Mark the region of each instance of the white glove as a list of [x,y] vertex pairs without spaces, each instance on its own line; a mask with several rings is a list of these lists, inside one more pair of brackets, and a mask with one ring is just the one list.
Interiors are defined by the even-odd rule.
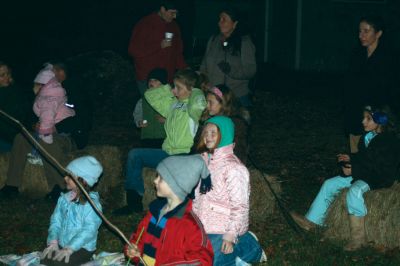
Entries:
[[46,135],[44,135],[40,134],[39,137],[41,139],[46,143],[48,144],[52,144],[53,142],[53,136],[52,134]]
[[54,257],[53,260],[61,261],[65,260],[65,263],[69,263],[69,261],[70,257],[73,252],[73,250],[67,247],[58,251]]
[[47,257],[49,259],[51,259],[53,252],[56,253],[59,251],[58,242],[51,242],[48,247],[44,249],[41,255],[41,259],[45,259]]

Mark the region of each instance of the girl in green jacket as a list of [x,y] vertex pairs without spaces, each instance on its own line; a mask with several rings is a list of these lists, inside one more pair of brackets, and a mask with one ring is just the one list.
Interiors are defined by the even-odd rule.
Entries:
[[127,206],[120,208],[113,213],[119,215],[127,215],[133,212],[142,212],[143,208],[142,203],[142,199],[144,192],[144,187],[142,175],[142,171],[143,167],[155,168],[159,162],[170,155],[183,154],[189,153],[194,142],[193,140],[196,133],[201,115],[206,106],[206,101],[203,92],[199,89],[193,88],[197,80],[197,75],[193,70],[185,69],[177,72],[174,77],[174,89],[167,85],[150,89],[145,92],[145,98],[150,105],[162,116],[166,119],[164,126],[166,134],[162,149],[139,148],[130,150],[127,161],[125,187],[127,198]]

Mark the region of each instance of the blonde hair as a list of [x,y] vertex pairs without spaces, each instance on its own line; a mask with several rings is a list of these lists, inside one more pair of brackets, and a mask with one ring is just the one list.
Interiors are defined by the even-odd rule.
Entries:
[[184,84],[187,88],[190,92],[191,91],[193,87],[197,84],[198,76],[196,72],[192,70],[188,69],[184,69],[176,72],[176,73],[174,76],[174,80],[178,80]]

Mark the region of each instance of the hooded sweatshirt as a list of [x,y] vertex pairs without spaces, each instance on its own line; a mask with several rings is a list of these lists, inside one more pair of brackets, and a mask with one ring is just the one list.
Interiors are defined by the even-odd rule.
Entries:
[[42,87],[36,97],[34,102],[33,109],[34,113],[38,116],[39,120],[39,134],[45,135],[54,133],[56,130],[54,125],[69,117],[75,116],[75,111],[64,105],[67,103],[67,98],[65,90],[57,80],[53,77],[47,84]]
[[217,116],[206,121],[206,123],[212,123],[217,125],[221,133],[221,140],[217,149],[215,149],[213,154],[203,153],[202,156],[206,163],[210,172],[213,189],[205,194],[201,194],[198,186],[195,192],[195,198],[193,202],[193,210],[200,219],[203,224],[207,234],[223,234],[223,239],[235,243],[238,237],[247,232],[249,220],[249,200],[250,192],[249,173],[247,169],[233,153],[233,148],[234,128],[232,120],[229,117]]

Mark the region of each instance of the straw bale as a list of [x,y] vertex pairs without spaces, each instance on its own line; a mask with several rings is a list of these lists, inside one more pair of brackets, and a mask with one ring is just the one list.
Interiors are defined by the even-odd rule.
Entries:
[[[23,193],[32,198],[39,198],[44,196],[49,190],[46,179],[45,180],[43,167],[38,165],[32,165],[27,163],[24,170],[22,184],[19,190]],[[8,168],[10,153],[2,153],[0,156],[0,187],[3,187],[5,184],[7,176],[6,176]]]
[[117,186],[124,181],[123,172],[122,157],[122,153],[120,149],[116,146],[104,145],[94,145],[85,147],[85,149],[76,151],[69,155],[70,159],[71,160],[78,157],[86,155],[92,155],[102,164],[103,168],[103,173],[98,183],[95,188],[101,195],[103,197],[110,193],[112,189]]
[[155,199],[156,199],[156,193],[154,185],[154,180],[156,176],[156,170],[154,169],[148,168],[144,168],[142,173],[144,184],[145,190],[142,201],[144,209],[147,210],[150,203]]
[[[367,241],[374,245],[381,246],[388,248],[392,248],[399,247],[400,241],[400,230],[397,229],[400,222],[400,184],[396,183],[390,188],[370,191],[365,193],[364,197],[368,212],[365,218],[365,222]],[[345,196],[347,191],[345,189],[333,203],[330,209],[329,208],[327,219],[326,218],[327,227],[324,233],[325,237],[333,239],[344,240],[348,240],[350,235],[349,221]]]
[[[250,176],[251,189],[250,200],[250,222],[265,222],[266,219],[274,214],[277,210],[276,201],[271,191],[265,181],[263,177],[263,173],[253,168],[249,168]],[[268,180],[277,196],[279,197],[281,193],[281,185],[276,176],[270,175],[266,175],[266,179]]]
[[0,153],[0,187],[4,187],[3,186],[6,180],[6,176],[9,162],[9,154],[7,153]]
[[[69,161],[80,156],[91,155],[97,158],[103,166],[104,171],[95,189],[97,191],[103,196],[110,193],[111,189],[117,186],[123,181],[122,170],[122,153],[118,147],[103,145],[99,146],[87,146],[84,150],[75,151],[67,155]],[[38,165],[31,165],[30,163],[26,163],[21,188],[20,186],[20,191],[32,198],[40,198],[50,191],[45,176],[43,167]],[[2,187],[6,180],[6,175],[8,167],[9,157],[9,153],[0,154],[0,187]]]

